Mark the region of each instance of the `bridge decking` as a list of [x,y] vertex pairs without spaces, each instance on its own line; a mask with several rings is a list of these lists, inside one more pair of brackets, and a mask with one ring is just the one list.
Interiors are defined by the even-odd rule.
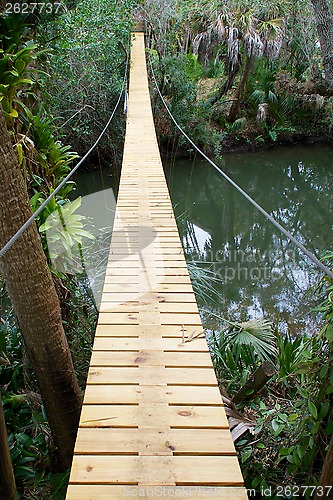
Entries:
[[[113,233],[102,301],[67,495],[67,500],[106,499],[114,500],[133,496],[157,496],[158,490],[151,491],[153,487],[167,487],[163,495],[202,499],[214,496],[227,499],[247,499],[242,479],[206,342],[202,335],[202,326],[186,265],[159,154],[151,110],[145,61],[143,33],[136,33],[132,48],[128,114],[123,164]],[[213,494],[209,487],[216,487]]]

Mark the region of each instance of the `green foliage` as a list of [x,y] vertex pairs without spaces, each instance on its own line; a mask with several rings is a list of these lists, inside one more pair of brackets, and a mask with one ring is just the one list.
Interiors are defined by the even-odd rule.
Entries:
[[42,107],[36,116],[30,115],[30,123],[29,123],[31,138],[34,144],[34,160],[38,165],[38,169],[44,179],[46,186],[51,186],[56,187],[70,171],[72,161],[79,156],[71,150],[71,146],[66,146],[56,139],[55,134],[56,127],[52,123],[52,119],[43,113]]
[[[59,271],[66,273],[69,268],[73,273],[73,250],[82,247],[83,241],[87,239],[91,240],[95,238],[84,228],[83,222],[87,219],[84,216],[73,213],[81,206],[81,196],[74,201],[63,204],[57,203],[53,200],[55,206],[55,210],[51,212],[44,223],[39,227],[39,231],[46,234],[47,240],[47,252],[49,257],[52,261],[52,265]],[[60,262],[57,266],[57,260],[60,256]],[[66,257],[64,260],[64,253]]]
[[245,384],[250,374],[260,365],[262,361],[271,361],[276,362],[277,356],[277,346],[276,337],[270,322],[263,320],[253,320],[237,323],[221,318],[210,311],[208,315],[215,316],[221,321],[230,325],[218,333],[214,333],[211,347],[215,362],[215,367],[217,371],[228,391],[232,393]]
[[290,378],[293,385],[293,376],[298,374],[307,373],[314,367],[312,366],[313,360],[313,351],[317,347],[312,345],[316,342],[316,339],[305,337],[299,337],[293,338],[288,331],[284,337],[277,335],[278,346],[279,350],[279,380],[289,386],[289,380]]
[[234,135],[239,131],[240,131],[245,128],[246,125],[248,121],[246,117],[243,117],[236,119],[233,123],[229,124],[230,123],[225,123],[225,125],[229,134]]
[[[318,305],[315,310],[323,316],[323,327],[318,334],[298,336],[293,335],[289,332],[282,334],[271,329],[271,325],[245,322],[239,324],[228,321],[229,328],[219,327],[213,332],[211,346],[219,379],[231,397],[236,394],[264,358],[271,360],[278,372],[256,398],[237,409],[254,421],[254,434],[244,434],[235,442],[247,488],[256,490],[258,498],[267,498],[262,492],[268,487],[271,492],[269,498],[280,499],[276,485],[314,486],[318,484],[323,462],[333,431],[333,410],[331,402],[333,391],[333,281],[327,278],[322,280],[317,291]],[[260,358],[257,344],[258,338],[265,340],[268,333],[268,351]],[[327,266],[332,269],[333,259],[333,251],[326,253],[324,260]],[[304,498],[310,499],[311,489],[305,491]],[[297,498],[291,494],[282,498]],[[274,353],[270,352],[270,348],[274,348]]]
[[[207,123],[211,114],[211,109],[198,99],[196,82],[195,81],[198,75],[194,76],[198,68],[189,76],[189,60],[187,56],[183,55],[168,57],[164,57],[159,64],[154,53],[150,53],[155,67],[154,71],[159,81],[159,86],[166,99],[167,104],[173,115],[182,128],[190,133],[192,139],[199,144],[203,143],[206,145],[214,143],[212,135],[207,127]],[[174,127],[166,114],[162,103],[158,100],[155,105],[161,110],[155,113],[155,122],[158,128],[162,133],[162,139],[173,134]],[[188,143],[180,133],[179,141],[182,146],[188,148]]]
[[21,89],[26,86],[31,86],[33,83],[32,79],[27,77],[32,68],[29,69],[28,66],[31,62],[36,59],[38,55],[35,51],[37,47],[32,41],[28,41],[23,48],[17,51],[17,46],[13,44],[6,51],[0,50],[0,100],[8,126],[12,126],[13,119],[18,117],[18,112],[16,108],[20,102],[15,97],[19,89]]
[[224,319],[230,326],[220,333],[219,340],[217,347],[220,357],[222,356],[226,347],[229,347],[231,351],[235,356],[236,362],[241,364],[244,359],[244,354],[246,357],[245,364],[250,364],[255,367],[262,361],[270,360],[275,362],[277,354],[276,340],[272,325],[269,321],[253,319],[248,321],[238,323],[234,323]]
[[216,289],[215,291],[214,285],[222,281],[216,277],[216,273],[213,270],[206,267],[202,267],[194,262],[188,262],[187,265],[188,269],[191,279],[193,289],[197,298],[202,303],[211,303],[212,299],[216,294]]
[[163,76],[162,85],[164,91],[168,97],[168,101],[177,120],[184,124],[192,119],[195,114],[197,93],[196,95],[196,85],[187,78],[188,60],[186,56],[179,57],[170,57],[162,59],[162,72]]
[[27,15],[23,14],[13,14],[9,15],[2,15],[0,18],[0,48],[5,52],[10,52],[15,51],[22,42],[22,38],[24,40],[28,37],[29,31],[29,27],[27,24]]
[[[133,0],[124,0],[110,3],[105,0],[80,0],[74,9],[60,12],[56,19],[44,21],[39,27],[40,40],[52,40],[50,44],[52,51],[49,58],[48,71],[52,76],[41,82],[44,98],[47,102],[52,115],[56,116],[59,126],[76,149],[83,153],[88,149],[106,121],[119,94],[125,68],[126,53],[129,49],[129,34],[131,26],[130,10],[133,4]],[[111,141],[103,144],[104,151],[113,151],[114,147]],[[123,122],[119,116],[119,129],[116,135],[118,142]]]
[[253,349],[253,350],[260,361],[271,360],[275,361],[277,353],[276,342],[271,323],[265,320],[253,319],[245,322],[237,323],[225,333],[225,342],[232,345],[237,350],[238,347],[245,346],[249,349]]
[[[231,2],[204,2],[200,4],[185,0],[178,0],[167,4],[168,8],[160,1],[143,0],[140,13],[148,23],[151,47],[156,52],[163,68],[164,61],[174,58],[186,58],[186,72],[171,68],[179,77],[178,82],[171,82],[174,88],[172,95],[169,83],[161,78],[163,94],[172,101],[172,108],[180,121],[184,115],[183,125],[187,124],[187,132],[208,149],[212,146],[212,131],[225,132],[230,141],[241,140],[249,144],[259,136],[258,142],[276,142],[296,133],[317,134],[318,130],[330,133],[332,128],[331,103],[327,102],[322,106],[311,95],[315,90],[311,84],[315,67],[320,78],[320,58],[313,12],[306,0],[294,3],[276,1],[264,4],[256,0]],[[204,103],[196,97],[197,105],[190,98],[186,109],[181,109],[184,103],[182,90],[195,83],[199,92],[206,77],[214,78],[218,89],[214,96],[203,96]],[[162,109],[156,124],[163,138],[171,138],[173,131],[166,123]],[[236,121],[229,123],[231,103],[239,101],[240,106]],[[171,69],[164,74],[168,80],[172,80]],[[179,92],[179,100],[174,91]]]
[[[268,487],[272,489],[272,499],[279,499],[276,484],[312,485],[317,484],[326,450],[333,431],[333,410],[331,404],[331,396],[333,392],[333,359],[332,355],[333,337],[333,284],[329,281],[323,280],[319,288],[322,303],[315,309],[323,315],[324,325],[319,335],[298,337],[294,337],[289,333],[283,335],[271,332],[269,324],[260,326],[247,322],[234,326],[215,337],[213,348],[217,370],[222,382],[232,394],[237,392],[260,362],[258,354],[258,338],[266,339],[266,330],[277,339],[274,344],[269,341],[268,345],[274,349],[273,360],[278,369],[278,373],[269,385],[267,394],[259,396],[243,409],[256,421],[254,436],[245,434],[236,444],[247,488],[254,488],[259,492]],[[331,267],[333,260],[333,255],[330,251],[326,256],[327,264]],[[309,498],[311,491],[307,490],[304,498]],[[273,353],[269,350],[265,354],[269,358]]]
[[203,73],[203,69],[202,65],[198,62],[198,56],[191,53],[187,55],[187,59],[188,59],[186,66],[186,72],[190,79],[194,81],[198,81],[200,77],[201,77]]
[[[1,26],[10,27],[6,36],[0,36],[0,99],[5,112],[9,131],[14,140],[23,174],[26,181],[32,207],[35,211],[46,198],[70,171],[72,161],[79,156],[59,140],[54,122],[43,103],[36,104],[38,91],[37,86],[42,75],[37,68],[37,59],[43,51],[39,45],[28,39],[32,34],[21,18],[13,16],[0,19]],[[0,384],[15,476],[21,498],[36,498],[32,492],[35,486],[39,496],[43,490],[43,498],[62,498],[60,491],[65,485],[67,474],[54,478],[51,471],[52,441],[46,417],[36,383],[28,362],[21,335],[5,290],[1,282],[0,299]],[[68,334],[69,344],[73,346],[75,367],[83,388],[85,382],[91,350],[92,334],[96,317],[96,311],[86,282],[76,282],[73,277],[67,286],[60,282],[59,273],[55,279],[59,293],[66,289],[66,300],[62,301],[64,323]],[[83,228],[84,218],[75,213],[81,202],[80,198],[72,202],[66,198],[75,185],[70,180],[49,203],[37,220],[38,225],[55,237],[59,246],[59,252],[71,253],[71,242],[81,243],[83,238],[92,239],[91,235]],[[44,247],[47,253],[47,241],[43,238]],[[59,216],[57,227],[54,212]],[[62,280],[67,277],[61,273]],[[66,323],[69,318],[72,324]]]
[[[60,500],[64,499],[68,478],[68,472],[61,474],[54,474],[52,470],[51,461],[53,450],[52,438],[47,419],[35,379],[26,356],[23,340],[4,286],[0,281],[0,308],[1,312],[0,331],[0,376],[1,398],[3,402],[11,455],[19,498],[37,498]],[[85,384],[90,359],[94,328],[97,316],[87,283],[83,280],[77,281],[74,277],[66,281],[67,309],[64,313],[64,321],[77,375],[82,388]]]
[[[35,116],[26,106],[22,106],[25,113],[22,121],[29,133],[30,137],[23,135],[17,146],[21,165],[31,173],[28,178],[30,195],[30,203],[33,211],[36,211],[39,207],[60,183],[70,171],[72,161],[79,156],[71,150],[71,146],[64,146],[60,140],[56,139],[55,133],[56,129],[42,105]],[[69,193],[73,190],[75,185],[74,181],[68,181],[58,193],[49,202],[43,211],[36,220],[43,237],[43,244],[45,252],[54,265],[54,259],[61,255],[63,263],[61,271],[66,272],[65,261],[73,258],[72,247],[77,244],[81,245],[83,239],[92,239],[91,234],[84,229],[85,217],[74,213],[81,204],[81,199],[70,202],[68,198]]]
[[[36,387],[33,377],[24,357],[23,340],[10,307],[7,303],[3,287],[1,291],[3,312],[0,325],[0,377],[1,397],[3,402],[12,461],[16,480],[18,485],[25,481],[34,479],[42,468],[50,468],[48,443],[49,439],[49,431],[47,422],[41,405],[40,398],[35,391]],[[29,380],[29,387],[26,386]]]
[[[29,40],[21,49],[19,43],[21,39],[17,38],[17,43],[9,46],[0,64],[11,69],[2,73],[3,83],[0,88],[3,93],[0,97],[8,121],[11,127],[13,118],[17,119],[16,129],[20,131],[17,135],[19,139],[16,145],[20,165],[27,173],[26,178],[31,198],[31,208],[35,211],[61,182],[71,169],[72,161],[79,156],[71,150],[71,146],[65,145],[56,137],[56,128],[51,117],[47,114],[44,104],[40,104],[36,114],[21,100],[16,97],[23,84],[28,84],[32,86],[34,82],[25,78],[26,73],[30,71],[28,65],[39,56],[43,51],[36,52],[38,45]],[[80,205],[80,198],[71,204],[67,198],[75,183],[69,181],[49,203],[43,212],[37,219],[37,223],[41,228],[42,233],[47,232],[48,238],[43,239],[44,248],[49,258],[55,258],[55,238],[57,242],[57,254],[66,253],[68,258],[72,258],[71,249],[74,243],[82,244],[82,238],[92,239],[91,234],[83,229],[84,217],[73,213]],[[19,24],[20,30],[25,29]]]

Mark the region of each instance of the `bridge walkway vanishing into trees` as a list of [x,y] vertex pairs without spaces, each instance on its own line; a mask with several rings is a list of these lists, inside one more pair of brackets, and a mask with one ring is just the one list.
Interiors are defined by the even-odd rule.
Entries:
[[124,156],[113,232],[101,305],[67,495],[67,500],[103,499],[114,500],[138,496],[163,497],[247,499],[242,478],[191,284],[160,158],[153,120],[149,94],[143,33],[135,33],[132,47],[128,110]]

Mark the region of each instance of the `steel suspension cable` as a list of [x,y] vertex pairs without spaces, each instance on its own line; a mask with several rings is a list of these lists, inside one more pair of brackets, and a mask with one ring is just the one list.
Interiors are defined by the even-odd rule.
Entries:
[[127,57],[126,62],[124,76],[121,89],[115,106],[105,126],[95,142],[84,156],[62,181],[46,199],[40,206],[21,227],[5,245],[0,251],[0,259],[18,239],[22,234],[33,222],[44,209],[53,197],[57,194],[73,175],[96,147],[105,133],[109,126],[119,105],[126,86],[129,57]]
[[228,182],[238,191],[280,231],[297,247],[319,268],[328,276],[333,280],[333,272],[326,266],[310,251],[277,221],[263,208],[220,168],[198,147],[186,133],[178,123],[174,117],[164,99],[157,83],[151,58],[149,58],[150,65],[155,87],[164,106],[170,117],[175,125],[183,135],[189,142],[216,171],[223,176],[226,181]]

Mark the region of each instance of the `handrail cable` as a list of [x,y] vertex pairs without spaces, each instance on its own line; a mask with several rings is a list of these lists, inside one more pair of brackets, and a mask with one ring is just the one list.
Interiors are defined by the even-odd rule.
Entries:
[[326,266],[311,252],[288,231],[263,208],[253,199],[234,181],[221,169],[196,145],[180,126],[172,114],[166,103],[158,86],[151,59],[149,58],[150,65],[155,86],[160,98],[170,117],[176,126],[184,136],[197,151],[233,186],[277,228],[296,246],[315,264],[328,276],[333,280],[333,272]]
[[50,201],[62,188],[87,158],[96,147],[109,126],[117,109],[124,91],[127,80],[127,76],[128,64],[129,58],[127,57],[124,76],[122,83],[122,85],[117,102],[104,128],[97,139],[93,145],[84,156],[78,163],[63,180],[54,190],[40,206],[21,227],[5,245],[0,251],[0,258],[2,257],[22,234],[32,223],[38,216],[43,210]]

